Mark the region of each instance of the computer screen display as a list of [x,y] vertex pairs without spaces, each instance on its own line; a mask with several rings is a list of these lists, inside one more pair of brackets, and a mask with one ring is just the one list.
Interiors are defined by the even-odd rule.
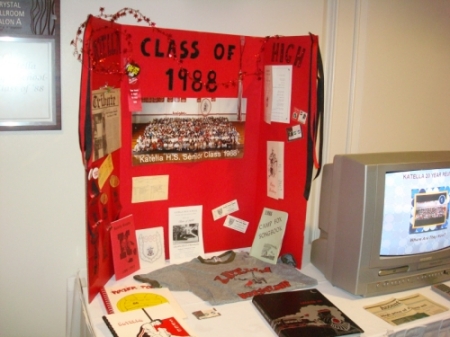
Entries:
[[450,246],[450,233],[448,224],[450,191],[450,168],[436,169],[398,172],[387,172],[385,178],[384,202],[382,230],[382,238],[380,248],[380,256],[397,256],[417,254],[436,251]]

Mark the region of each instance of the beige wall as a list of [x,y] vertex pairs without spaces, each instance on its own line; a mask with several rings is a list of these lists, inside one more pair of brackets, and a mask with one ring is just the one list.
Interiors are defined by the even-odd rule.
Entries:
[[[427,150],[450,150],[450,144],[447,140],[450,121],[450,1],[442,0],[431,1],[419,0],[341,0],[328,2],[323,50],[325,60],[326,94],[324,162],[331,162],[335,154],[373,152]],[[305,240],[304,263],[309,261],[308,245],[318,234],[317,226],[320,179],[314,185],[314,191],[309,203]]]
[[430,1],[414,0],[402,0],[354,1],[347,0],[331,2],[332,20],[328,19],[327,42],[325,46],[327,59],[327,113],[328,117],[326,151],[326,161],[330,162],[336,153],[414,150],[449,150],[450,146],[445,140],[446,131],[450,121],[449,109],[450,105],[450,22],[449,18],[450,2],[445,0]]
[[361,100],[355,100],[355,112],[358,116],[353,134],[354,140],[351,145],[352,152],[362,152],[408,150],[450,150],[450,144],[447,140],[450,118],[450,1],[414,1],[396,1],[366,2],[362,5],[360,47],[361,61],[357,71],[357,95]]

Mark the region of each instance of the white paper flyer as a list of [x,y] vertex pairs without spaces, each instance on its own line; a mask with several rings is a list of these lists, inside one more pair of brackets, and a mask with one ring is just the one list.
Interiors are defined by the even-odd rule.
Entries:
[[265,67],[265,81],[264,85],[265,97],[265,122],[270,124],[272,122],[289,123],[290,119],[289,114],[290,116],[292,89],[292,65],[269,65]]
[[164,236],[163,227],[156,227],[152,228],[148,228],[144,229],[136,230],[136,235],[137,239],[140,263],[141,269],[151,271],[160,268],[165,265],[165,253]]
[[189,261],[201,255],[204,255],[204,249],[202,233],[202,205],[198,206],[191,206],[185,207],[169,208],[169,243],[170,263],[179,263]]
[[284,199],[284,142],[267,141],[267,196],[276,199]]

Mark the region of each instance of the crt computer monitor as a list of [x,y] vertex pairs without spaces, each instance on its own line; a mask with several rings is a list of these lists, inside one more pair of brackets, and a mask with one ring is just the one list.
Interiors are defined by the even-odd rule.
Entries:
[[450,239],[449,218],[450,182],[450,151],[426,151],[418,152],[376,153],[336,155],[333,162],[324,166],[323,171],[320,200],[319,223],[320,237],[312,242],[311,261],[332,284],[356,295],[372,296],[410,289],[450,280]]

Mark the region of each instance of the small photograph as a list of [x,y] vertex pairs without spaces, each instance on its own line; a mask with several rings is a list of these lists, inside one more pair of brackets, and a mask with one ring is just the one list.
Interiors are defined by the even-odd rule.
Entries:
[[276,177],[276,174],[278,170],[278,161],[277,156],[274,149],[272,148],[269,155],[268,161],[268,176],[271,177]]
[[207,309],[196,311],[192,313],[196,318],[200,320],[210,318],[216,317],[220,316],[220,313],[214,308],[210,308],[208,309]]
[[132,128],[132,138],[131,142],[132,160],[134,166],[151,164],[175,162],[181,163],[197,161],[242,158],[244,153],[245,131],[245,113],[236,99],[219,98],[215,99],[171,98],[154,98],[152,99],[143,99],[143,112],[133,113]]
[[412,213],[413,214],[413,218],[411,222],[411,233],[419,233],[425,231],[445,229],[447,227],[448,213],[449,212],[448,207],[449,200],[447,191],[440,191],[436,192],[424,192],[415,194],[413,201],[414,209]]
[[193,224],[178,225],[174,225],[173,228],[173,240],[175,244],[181,244],[186,243],[199,242],[199,238],[198,234],[199,224],[197,223],[191,223]]
[[265,243],[262,250],[261,257],[263,257],[270,260],[275,260],[278,256],[278,247],[274,246],[274,245],[269,243]]

